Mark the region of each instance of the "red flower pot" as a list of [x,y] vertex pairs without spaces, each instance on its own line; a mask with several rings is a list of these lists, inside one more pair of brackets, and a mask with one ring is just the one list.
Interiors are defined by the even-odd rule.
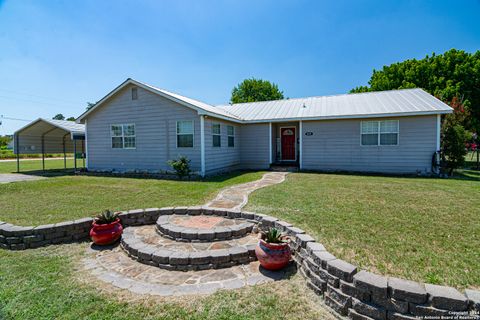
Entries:
[[262,267],[268,270],[278,270],[284,268],[289,263],[291,256],[291,251],[288,243],[267,243],[261,238],[255,249],[256,256],[260,263]]
[[90,236],[93,242],[98,245],[107,245],[111,244],[115,242],[120,238],[123,231],[123,228],[120,222],[119,217],[115,221],[109,224],[98,224],[94,221],[91,228],[90,232]]

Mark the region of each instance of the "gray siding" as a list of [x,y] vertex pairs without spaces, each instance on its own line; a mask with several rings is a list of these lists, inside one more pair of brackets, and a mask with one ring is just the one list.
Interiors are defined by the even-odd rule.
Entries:
[[[240,151],[241,149],[239,136],[240,132],[238,124],[208,117],[205,121],[205,159],[206,173],[211,174],[217,172],[236,169],[240,167]],[[213,147],[212,124],[220,124],[221,132],[221,147]],[[234,125],[235,135],[234,147],[228,147],[227,125]]]
[[254,124],[242,125],[240,129],[240,159],[242,168],[247,169],[265,169],[269,167],[269,123],[263,123],[261,124]]
[[[361,119],[351,120],[305,121],[303,125],[303,169],[310,170],[338,170],[395,173],[414,173],[418,170],[422,172],[429,172],[431,168],[431,159],[436,147],[436,116],[419,116],[415,117],[406,117],[388,118],[399,120],[399,144],[395,146],[360,146],[360,127]],[[304,132],[313,132],[313,136],[305,136]],[[385,117],[377,120],[386,120]]]
[[[92,170],[116,170],[120,171],[141,170],[158,171],[172,169],[167,165],[167,161],[176,158],[181,155],[187,156],[191,161],[192,170],[200,171],[200,119],[197,112],[181,105],[138,87],[138,100],[131,100],[131,85],[119,92],[100,108],[87,117],[87,135],[88,167]],[[126,123],[134,123],[136,132],[136,149],[111,149],[111,141],[110,128],[111,124],[124,124]],[[194,148],[176,148],[176,122],[180,120],[194,120]]]

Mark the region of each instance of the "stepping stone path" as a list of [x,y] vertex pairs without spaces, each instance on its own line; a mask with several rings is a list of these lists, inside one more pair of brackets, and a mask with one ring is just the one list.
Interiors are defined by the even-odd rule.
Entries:
[[90,249],[91,253],[89,258],[84,259],[84,267],[99,279],[112,285],[135,293],[165,296],[196,294],[209,294],[221,289],[233,289],[283,279],[295,271],[293,265],[282,271],[273,272],[265,270],[259,266],[254,252],[258,239],[257,222],[241,215],[239,210],[246,205],[250,193],[260,188],[283,182],[287,172],[271,172],[263,175],[263,179],[223,189],[216,198],[197,211],[191,210],[186,214],[177,211],[173,214],[161,215],[154,225],[131,226],[124,229],[120,246],[100,250]]

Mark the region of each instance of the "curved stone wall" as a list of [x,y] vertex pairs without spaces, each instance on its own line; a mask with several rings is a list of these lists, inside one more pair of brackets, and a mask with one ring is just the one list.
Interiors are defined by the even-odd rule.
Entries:
[[[354,319],[415,319],[419,317],[438,317],[446,319],[478,319],[480,310],[480,291],[466,290],[463,294],[455,288],[421,283],[390,277],[381,276],[362,270],[347,262],[337,258],[326,250],[324,246],[303,231],[286,222],[270,216],[249,212],[233,210],[214,209],[202,207],[174,207],[170,208],[155,208],[132,210],[119,214],[124,227],[154,224],[161,215],[183,214],[196,215],[201,214],[248,220],[255,223],[261,229],[276,227],[291,236],[291,245],[294,259],[302,275],[306,278],[308,286],[316,293],[324,297],[326,304],[339,314]],[[22,227],[0,222],[0,248],[15,250],[40,247],[46,245],[87,239],[92,221],[91,217],[72,221],[35,227]],[[248,259],[245,252],[239,253],[239,259]],[[151,253],[145,252],[146,256],[153,260]],[[131,242],[123,245],[131,246]]]

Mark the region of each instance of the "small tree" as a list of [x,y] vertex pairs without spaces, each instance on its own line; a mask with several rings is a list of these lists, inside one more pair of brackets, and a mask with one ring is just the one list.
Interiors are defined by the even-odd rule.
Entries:
[[278,100],[284,98],[283,92],[279,90],[277,85],[266,80],[252,78],[250,79],[246,79],[235,87],[233,88],[230,103],[239,103],[261,101]]
[[63,114],[58,114],[56,115],[51,119],[56,120],[65,120],[65,118]]
[[444,129],[443,136],[443,153],[450,175],[453,175],[453,170],[463,166],[465,163],[465,158],[467,151],[465,147],[465,143],[467,139],[467,133],[463,126],[458,124],[454,125],[448,125],[448,123]]
[[187,157],[183,156],[180,156],[179,158],[175,160],[171,160],[167,162],[175,171],[178,177],[182,178],[186,176],[190,176],[191,172],[190,165],[190,161]]
[[77,119],[74,117],[70,117],[65,120],[69,121],[74,121]]

